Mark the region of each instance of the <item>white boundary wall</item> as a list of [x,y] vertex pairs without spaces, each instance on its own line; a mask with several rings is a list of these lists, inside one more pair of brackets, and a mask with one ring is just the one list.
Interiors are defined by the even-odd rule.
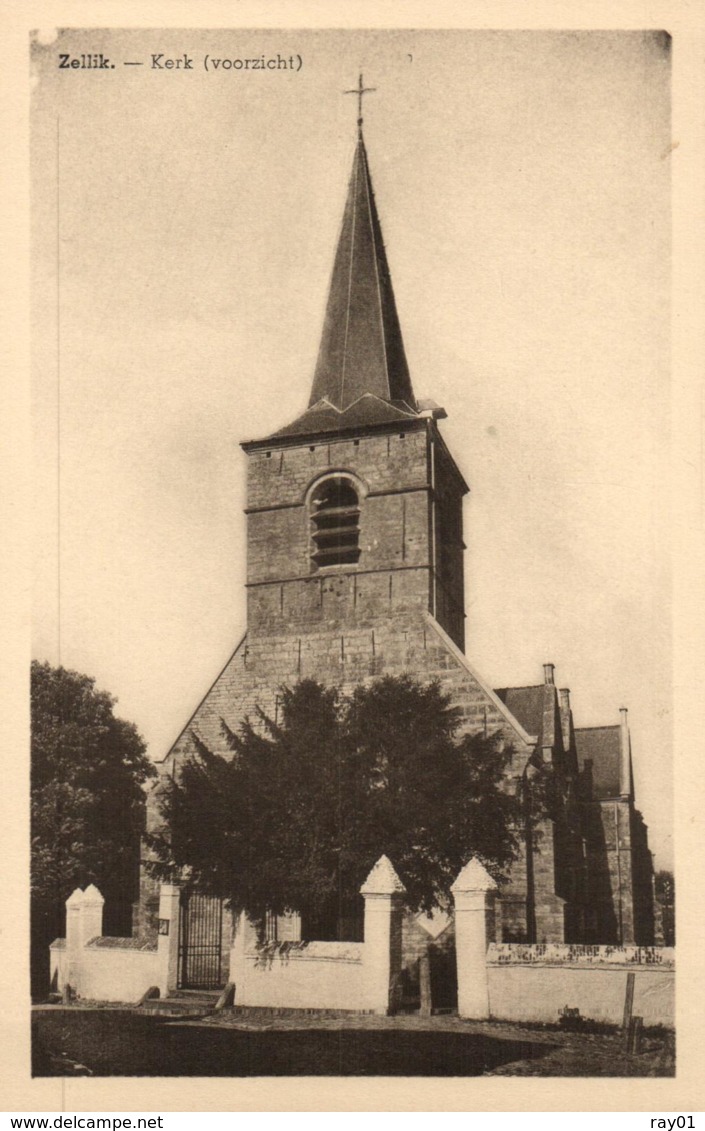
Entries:
[[364,957],[364,943],[316,942],[289,944],[279,952],[269,953],[259,952],[253,948],[246,950],[239,939],[244,929],[241,921],[231,956],[231,977],[236,987],[236,1003],[240,1005],[311,1009],[356,1010],[366,1009],[366,995]]
[[582,1018],[616,1024],[623,1022],[628,974],[634,974],[633,1014],[642,1017],[645,1025],[675,1026],[675,953],[672,948],[599,946],[563,944],[496,944],[492,942],[496,886],[479,861],[473,860],[462,870],[452,889],[455,900],[459,1014],[468,1018],[557,1023],[564,1008],[577,1009]]
[[50,947],[50,969],[52,982],[61,994],[69,990],[73,996],[99,1001],[120,1002],[136,1002],[151,987],[156,986],[163,998],[177,985],[179,889],[172,885],[161,885],[159,916],[163,926],[156,945],[129,938],[110,938],[102,935],[103,897],[96,887],[92,885],[84,891],[77,887],[67,901],[67,938],[55,940]]
[[239,920],[231,956],[231,979],[235,984],[235,1001],[237,1005],[268,1007],[363,1011],[384,1014],[394,1012],[400,987],[402,898],[404,889],[390,861],[384,855],[373,868],[361,889],[365,902],[363,943],[318,941],[285,943],[279,950],[269,951],[258,948],[255,930],[243,914]]
[[[675,961],[673,949],[605,946],[492,944],[496,885],[479,861],[473,859],[461,872],[453,886],[458,977],[458,1012],[462,1018],[556,1023],[564,1008],[577,1009],[583,1018],[618,1024],[622,1023],[628,974],[635,975],[633,1013],[642,1017],[646,1025],[674,1025]],[[372,870],[361,890],[365,901],[364,943],[288,942],[276,948],[260,948],[253,926],[241,915],[231,954],[231,979],[235,984],[235,1005],[281,1008],[322,1009],[393,1013],[397,1005],[400,984],[403,887],[390,861],[383,855]],[[67,937],[50,946],[51,971],[61,992],[68,986],[76,996],[101,1001],[136,1001],[153,985],[164,998],[178,985],[179,888],[163,884],[160,894],[160,932],[156,946],[133,939],[109,939],[102,936],[103,899],[97,888],[77,889],[67,901]]]
[[[365,901],[364,943],[311,942],[307,943],[286,942],[279,949],[259,948],[255,931],[245,916],[240,917],[231,955],[230,979],[235,983],[235,1005],[365,1011],[386,1014],[395,1010],[400,984],[402,899],[405,891],[389,859],[383,855],[371,871],[361,890]],[[159,909],[160,931],[156,946],[133,939],[106,938],[102,935],[103,897],[93,885],[84,891],[76,889],[67,901],[67,935],[50,946],[51,974],[60,993],[69,988],[74,996],[100,1001],[136,1002],[155,985],[163,998],[178,986],[179,887],[162,884]]]

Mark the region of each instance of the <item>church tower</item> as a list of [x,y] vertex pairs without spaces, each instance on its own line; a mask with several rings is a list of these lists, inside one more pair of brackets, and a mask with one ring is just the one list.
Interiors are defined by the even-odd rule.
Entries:
[[[462,498],[469,490],[438,429],[446,411],[431,402],[417,402],[412,386],[360,121],[308,408],[295,420],[267,437],[242,443],[247,459],[247,632],[159,767],[161,778],[175,776],[201,743],[215,753],[231,758],[222,723],[234,731],[260,708],[276,718],[280,688],[308,677],[349,691],[377,676],[410,674],[425,682],[436,678],[458,707],[463,730],[502,733],[513,752],[509,775],[519,782],[537,741],[513,715],[501,697],[483,682],[465,658]],[[526,869],[520,864],[511,912],[520,932],[526,930]],[[141,903],[142,920],[153,918],[157,890],[145,874]],[[546,916],[562,923],[562,901],[547,901]],[[150,822],[160,823],[157,785],[150,804]]]
[[437,419],[446,414],[438,407],[418,405],[412,388],[362,133],[360,127],[329,291],[325,320],[308,408],[298,419],[265,439],[242,444],[248,456],[248,634],[259,635],[294,630],[305,633],[324,627],[343,631],[429,611],[461,649],[464,642],[462,499],[468,488],[439,433]]
[[[517,856],[498,902],[497,940],[529,942],[648,941],[650,861],[645,836],[626,799],[610,864],[604,848],[614,810],[615,727],[588,737],[574,729],[567,690],[556,687],[553,664],[545,664],[543,684],[493,690],[471,666],[465,654],[462,502],[467,486],[438,429],[444,409],[416,399],[407,361],[359,117],[358,134],[308,408],[295,420],[267,437],[242,443],[247,459],[247,632],[159,766],[161,785],[204,745],[215,754],[232,757],[225,730],[235,731],[260,709],[276,719],[280,689],[307,677],[348,691],[378,676],[410,674],[424,683],[436,679],[457,708],[461,731],[496,735],[507,752],[507,788],[526,790],[537,775],[549,773],[554,782],[552,811],[521,831]],[[144,868],[137,926],[140,933],[156,932],[158,888]],[[428,944],[425,925],[410,915],[404,928],[404,958],[412,964]],[[148,828],[160,825],[159,782],[149,797]]]

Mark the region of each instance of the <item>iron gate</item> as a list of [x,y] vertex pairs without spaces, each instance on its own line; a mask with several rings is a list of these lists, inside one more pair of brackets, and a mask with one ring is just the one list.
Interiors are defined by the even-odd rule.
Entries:
[[179,989],[215,989],[222,987],[222,945],[223,905],[220,899],[195,892],[182,892],[181,902],[179,946]]

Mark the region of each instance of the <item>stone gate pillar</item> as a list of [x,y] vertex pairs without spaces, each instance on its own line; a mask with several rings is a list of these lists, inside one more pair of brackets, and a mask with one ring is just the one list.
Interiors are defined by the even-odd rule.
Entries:
[[160,888],[158,932],[158,984],[161,996],[165,997],[178,986],[178,965],[180,918],[180,887],[172,884],[162,884]]
[[77,886],[66,901],[66,961],[64,982],[76,994],[80,993],[81,970],[83,945],[82,916],[84,893],[81,888]]
[[379,1014],[393,1013],[398,1003],[400,987],[402,948],[401,935],[403,897],[405,889],[388,857],[384,854],[374,866],[360,890],[365,902],[364,919],[364,963],[366,994],[365,1008]]
[[103,911],[105,900],[98,888],[92,884],[84,890],[80,917],[81,925],[82,946],[84,946],[92,939],[103,935]]
[[473,1019],[487,1019],[490,1015],[488,977],[486,958],[488,944],[494,937],[494,907],[497,885],[477,858],[473,858],[461,871],[451,888],[455,905],[455,922],[458,986],[458,1012],[460,1016]]

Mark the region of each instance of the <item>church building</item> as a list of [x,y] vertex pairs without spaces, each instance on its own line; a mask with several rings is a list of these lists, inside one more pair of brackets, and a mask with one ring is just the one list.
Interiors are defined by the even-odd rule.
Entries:
[[[559,687],[551,662],[532,686],[491,688],[465,656],[463,500],[469,488],[442,436],[440,423],[447,413],[433,402],[416,400],[405,351],[360,121],[348,192],[333,268],[319,352],[306,409],[295,420],[267,436],[242,443],[247,465],[247,632],[158,768],[161,776],[172,777],[196,751],[194,735],[214,752],[231,757],[222,732],[221,719],[233,730],[259,706],[273,715],[279,688],[308,677],[349,690],[376,677],[409,673],[423,681],[437,679],[461,712],[464,731],[499,732],[513,753],[507,772],[515,788],[550,764],[558,789],[552,815],[527,834],[498,901],[496,941],[649,945],[654,942],[651,859],[644,820],[636,807],[627,712],[616,708],[614,722],[598,728],[574,728],[569,690]],[[404,946],[410,962],[429,941],[440,942],[421,916],[408,916]],[[140,931],[156,931],[157,885],[144,871],[139,916]],[[281,937],[297,938],[302,927],[294,914],[271,926]],[[158,823],[159,783],[148,804],[150,825]],[[197,984],[185,954],[183,984]],[[452,939],[452,921],[444,927]]]

